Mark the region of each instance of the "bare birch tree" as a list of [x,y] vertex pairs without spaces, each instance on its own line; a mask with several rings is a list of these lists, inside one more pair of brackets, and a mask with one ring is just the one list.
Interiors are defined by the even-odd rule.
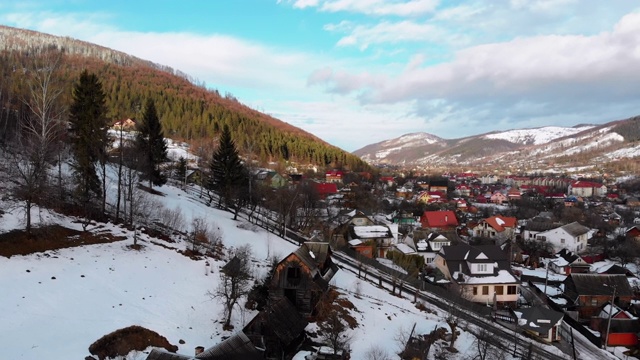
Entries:
[[32,226],[31,212],[33,205],[39,201],[47,182],[47,173],[53,162],[64,129],[63,120],[64,112],[60,102],[62,88],[56,75],[61,59],[61,54],[49,52],[36,59],[27,73],[28,98],[24,98],[23,102],[29,111],[21,117],[20,127],[16,139],[17,143],[12,155],[12,168],[16,176],[13,178],[18,182],[15,191],[15,195],[24,201],[24,209],[26,221],[26,232],[30,234]]

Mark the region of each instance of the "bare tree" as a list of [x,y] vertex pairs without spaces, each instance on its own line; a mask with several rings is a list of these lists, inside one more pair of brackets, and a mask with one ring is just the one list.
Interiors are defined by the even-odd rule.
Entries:
[[451,331],[451,335],[450,348],[454,349],[455,342],[457,339],[458,333],[458,329],[462,322],[461,313],[462,311],[459,306],[450,301],[449,307],[445,316],[444,319]]
[[224,307],[224,315],[225,319],[223,328],[228,329],[233,328],[230,324],[233,309],[241,297],[247,295],[250,289],[252,274],[251,257],[252,255],[250,246],[246,245],[236,249],[232,258],[223,268],[220,274],[220,281],[218,287],[212,292],[206,293],[213,299],[222,299]]
[[332,347],[334,356],[338,355],[342,351],[346,351],[349,343],[351,339],[347,334],[348,325],[343,320],[340,312],[334,307],[330,307],[328,312],[325,315],[324,320],[318,323],[321,338],[328,346]]
[[378,345],[373,345],[365,352],[364,357],[367,360],[391,360],[391,358],[388,352],[382,347]]
[[26,232],[30,234],[32,221],[31,216],[32,206],[39,200],[47,183],[47,174],[56,155],[56,150],[59,145],[62,133],[64,129],[62,118],[64,113],[60,104],[60,97],[62,90],[56,75],[61,59],[61,54],[47,53],[35,60],[31,70],[27,72],[28,98],[24,98],[23,102],[30,111],[21,120],[17,138],[17,145],[12,157],[13,163],[11,167],[15,172],[14,178],[17,182],[16,193],[17,197],[24,200],[24,208],[26,220]]
[[489,359],[494,360],[504,360],[506,357],[505,352],[497,348],[498,343],[500,340],[493,334],[483,327],[478,333],[474,334],[475,338],[474,343],[476,350],[474,356],[470,359],[477,360],[485,360]]

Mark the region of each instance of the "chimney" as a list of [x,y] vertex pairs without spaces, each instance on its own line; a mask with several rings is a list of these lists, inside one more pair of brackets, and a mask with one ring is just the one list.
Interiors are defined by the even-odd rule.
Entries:
[[198,346],[196,347],[195,348],[195,354],[196,356],[204,352],[204,347],[202,346]]

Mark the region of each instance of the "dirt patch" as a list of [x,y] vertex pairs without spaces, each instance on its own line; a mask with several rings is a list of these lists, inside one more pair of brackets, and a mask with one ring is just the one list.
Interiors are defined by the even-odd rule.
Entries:
[[349,300],[340,297],[341,293],[334,288],[332,286],[323,296],[316,306],[315,320],[317,322],[325,321],[332,313],[337,313],[341,319],[345,321],[352,330],[358,326],[358,322],[350,313],[350,311],[357,311],[354,305]]
[[29,235],[23,230],[13,230],[9,232],[0,234],[0,256],[9,257],[16,255],[25,255],[40,252],[93,244],[108,243],[124,240],[127,237],[115,236],[110,233],[102,233],[98,234],[89,232],[84,232],[67,228],[59,225],[52,225],[32,229],[31,235]]
[[153,331],[140,326],[131,326],[129,327],[120,329],[104,336],[89,346],[89,350],[92,355],[97,355],[100,360],[108,358],[114,358],[118,356],[124,356],[134,350],[141,351],[150,346],[162,348],[174,353],[178,350],[177,346],[170,344],[166,338]]

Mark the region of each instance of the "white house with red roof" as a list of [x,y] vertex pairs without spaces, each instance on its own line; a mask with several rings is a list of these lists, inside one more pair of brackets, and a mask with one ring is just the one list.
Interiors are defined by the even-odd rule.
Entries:
[[443,210],[439,211],[425,211],[422,216],[420,220],[422,228],[443,231],[454,230],[459,224],[454,212],[450,210]]
[[508,217],[500,215],[496,215],[482,220],[475,226],[470,229],[472,232],[473,236],[500,240],[503,242],[509,239],[513,239],[515,235],[515,231],[517,227],[517,219],[514,217]]
[[587,181],[574,181],[569,185],[568,190],[568,195],[572,195],[582,197],[599,197],[606,196],[607,192],[607,187],[603,184],[595,182]]

